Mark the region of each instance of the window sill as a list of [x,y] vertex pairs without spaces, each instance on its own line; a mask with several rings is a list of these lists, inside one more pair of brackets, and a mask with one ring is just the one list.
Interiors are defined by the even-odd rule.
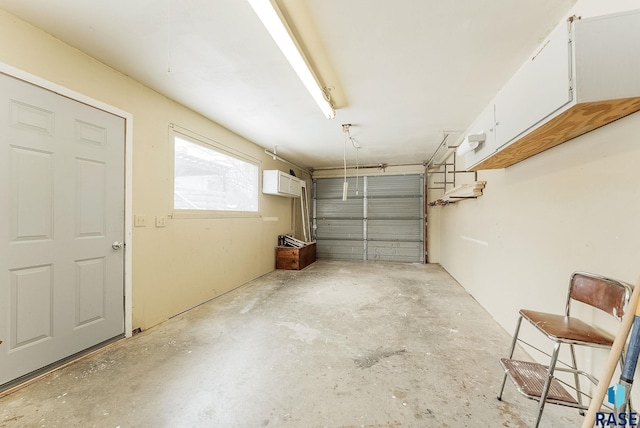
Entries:
[[195,210],[175,210],[170,217],[173,219],[211,219],[234,218],[260,218],[261,216],[259,212],[222,211]]

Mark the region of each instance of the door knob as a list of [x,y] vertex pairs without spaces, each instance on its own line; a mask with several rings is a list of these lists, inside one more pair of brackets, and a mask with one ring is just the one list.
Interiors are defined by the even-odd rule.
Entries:
[[114,250],[118,250],[123,248],[124,246],[125,248],[125,243],[120,241],[115,241],[114,243],[113,241],[112,247]]

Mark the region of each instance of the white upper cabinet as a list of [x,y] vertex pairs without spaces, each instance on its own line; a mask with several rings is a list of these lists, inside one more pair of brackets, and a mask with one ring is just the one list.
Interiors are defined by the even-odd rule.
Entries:
[[496,96],[468,130],[466,135],[473,134],[490,122],[491,111],[495,123],[493,141],[488,136],[487,141],[465,156],[466,169],[472,170],[504,168],[627,115],[640,110],[640,10],[562,23],[554,30]]
[[278,170],[265,170],[263,173],[263,193],[268,194],[289,197],[299,197],[301,194],[301,184],[300,179]]
[[509,142],[533,125],[539,122],[554,112],[566,105],[572,100],[571,73],[571,50],[569,34],[566,24],[555,29],[552,33],[498,94],[495,99],[495,111],[497,127],[496,136],[499,147]]

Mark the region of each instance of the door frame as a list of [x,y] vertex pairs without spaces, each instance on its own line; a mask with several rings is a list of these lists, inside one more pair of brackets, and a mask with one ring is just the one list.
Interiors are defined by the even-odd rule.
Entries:
[[120,117],[125,120],[125,220],[124,230],[126,246],[124,250],[124,317],[125,337],[132,337],[132,253],[133,247],[132,224],[133,217],[132,212],[132,169],[133,159],[132,152],[133,130],[133,114],[62,86],[2,62],[0,62],[0,73],[2,73],[35,85],[63,96]]

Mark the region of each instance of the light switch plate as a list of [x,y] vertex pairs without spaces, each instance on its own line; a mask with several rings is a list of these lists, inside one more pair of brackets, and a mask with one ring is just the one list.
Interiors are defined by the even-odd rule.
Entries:
[[134,218],[134,227],[146,227],[146,217],[143,215],[135,215]]
[[165,227],[166,225],[166,216],[156,216],[155,219],[155,226],[158,227]]

